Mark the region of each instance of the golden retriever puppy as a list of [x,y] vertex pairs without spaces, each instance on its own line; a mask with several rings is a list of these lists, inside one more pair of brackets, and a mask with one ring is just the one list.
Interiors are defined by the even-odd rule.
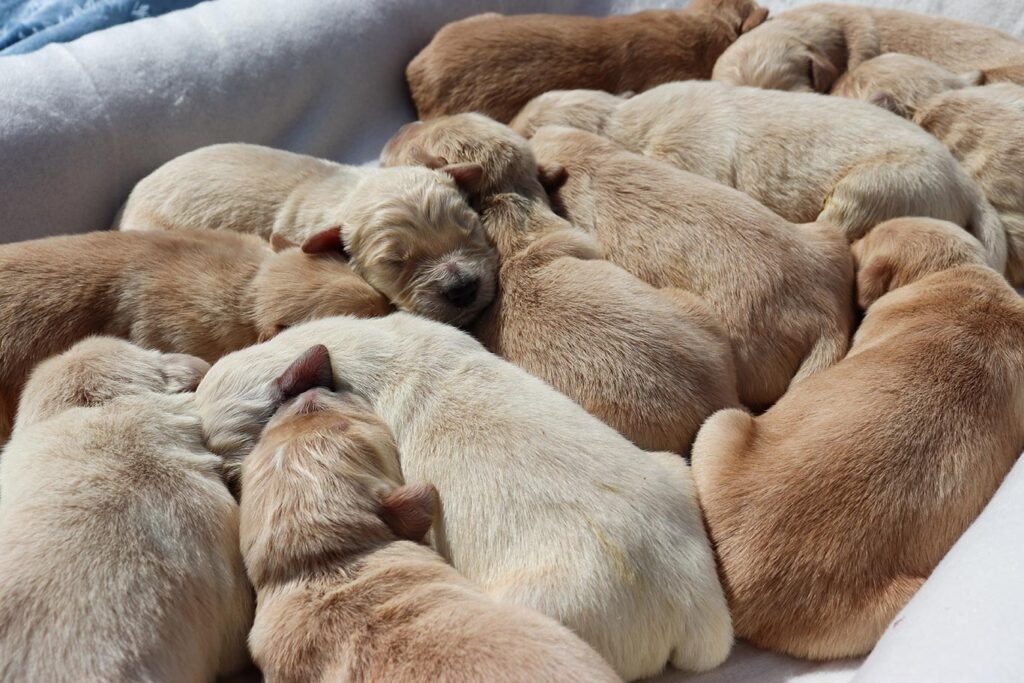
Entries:
[[764,22],[769,12],[751,0],[694,0],[681,10],[651,10],[628,15],[597,18],[548,14],[504,15],[493,13],[477,15],[445,25],[410,63],[405,74],[420,119],[464,112],[479,112],[505,123],[531,98],[552,89],[589,88],[612,92],[641,91],[665,82],[693,78],[709,78],[716,58],[743,33]]
[[976,24],[903,11],[842,4],[812,4],[784,12],[754,31],[741,37],[723,52],[714,66],[713,79],[735,85],[746,85],[769,89],[828,92],[840,75],[881,54],[895,52],[925,58],[957,73],[981,69],[989,81],[1008,80],[1024,83],[1024,43],[1000,31]]
[[[970,176],[944,146],[917,126],[870,105],[808,93],[793,93],[734,87],[714,82],[691,81],[663,85],[611,105],[599,133],[629,149],[739,189],[788,220],[799,223],[814,221],[836,225],[852,242],[880,222],[900,216],[922,216],[948,220],[966,228],[985,245],[991,266],[1002,273],[1006,264],[1006,238],[999,216]],[[559,93],[547,93],[532,104],[533,117],[543,109],[564,110]],[[521,120],[520,130],[533,126],[526,120]],[[553,110],[545,119],[557,118]]]
[[251,233],[280,244],[302,244],[329,229],[340,230],[341,239],[336,249],[348,259],[353,271],[400,308],[460,326],[472,320],[493,299],[496,259],[482,232],[477,214],[468,206],[462,193],[473,181],[475,169],[459,167],[434,170],[420,168],[382,169],[347,166],[308,156],[248,144],[221,144],[198,149],[168,162],[138,183],[131,193],[116,223],[123,230],[158,230],[217,229]]
[[543,379],[646,450],[669,450],[686,455],[699,425],[718,407],[738,405],[732,350],[714,314],[694,294],[672,289],[659,291],[606,260],[595,240],[553,212],[538,177],[537,163],[526,141],[502,124],[478,114],[461,114],[416,124],[404,130],[388,145],[385,157],[420,154],[425,164],[442,165],[446,163],[477,164],[482,168],[480,203],[483,226],[498,253],[501,265],[497,301],[470,328],[487,348]]
[[[668,663],[690,670],[710,669],[725,660],[731,645],[730,620],[685,460],[674,454],[644,452],[543,381],[492,354],[470,336],[453,327],[401,312],[377,319],[330,318],[295,326],[269,341],[222,358],[208,372],[196,393],[209,446],[235,468],[248,456],[270,416],[286,399],[280,380],[311,386],[334,382],[365,398],[393,433],[406,480],[433,483],[443,503],[431,534],[434,547],[456,570],[493,597],[536,610],[566,625],[600,654],[622,678],[632,680],[656,674]],[[326,345],[331,365],[324,367],[325,354],[312,345]]]
[[494,599],[463,577],[423,542],[437,510],[436,491],[430,484],[403,485],[397,448],[389,429],[358,396],[313,389],[285,404],[273,417],[242,469],[241,545],[248,572],[257,591],[256,621],[249,637],[255,662],[269,681],[387,681],[397,683],[420,681],[589,681],[610,683],[619,679],[602,659],[567,628],[532,610]]
[[391,309],[385,297],[356,275],[336,249],[337,230],[313,236],[302,248],[275,253],[257,237],[218,231],[187,231],[178,233],[105,231],[80,235],[52,237],[0,246],[0,317],[6,324],[0,339],[0,444],[9,433],[20,389],[30,369],[43,358],[62,351],[84,337],[98,333],[126,338],[147,347],[198,356],[208,361],[272,335],[285,327],[315,317],[338,314],[383,315]]
[[[206,365],[194,358],[191,378],[178,359],[135,348],[123,340],[91,339],[43,365],[26,390],[25,400],[46,408],[20,424],[0,459],[0,679],[14,681],[211,681],[216,675],[234,672],[247,664],[246,635],[253,619],[253,598],[238,548],[238,506],[221,479],[221,459],[205,448],[192,394],[167,395],[163,389],[177,390],[183,380],[194,384]],[[60,368],[66,362],[68,373],[61,377]],[[162,386],[169,374],[179,376]]]
[[877,227],[857,245],[858,277],[864,291],[876,294],[845,360],[798,385],[759,418],[734,409],[717,413],[702,428],[694,445],[692,468],[739,634],[758,646],[816,660],[864,655],[986,503],[1024,448],[1024,301],[999,274],[982,264],[982,246],[951,223],[922,219],[907,219]]
[[975,180],[999,215],[1007,237],[1007,277],[1014,286],[1024,286],[1024,87],[1011,83],[997,83],[977,88],[979,73],[957,75],[923,59],[899,54],[888,54],[865,62],[845,75],[836,86],[834,94],[866,100],[909,118],[945,144]]

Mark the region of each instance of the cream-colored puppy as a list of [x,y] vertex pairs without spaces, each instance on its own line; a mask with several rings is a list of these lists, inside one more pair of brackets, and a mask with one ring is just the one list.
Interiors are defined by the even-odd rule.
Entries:
[[998,83],[977,88],[980,72],[958,75],[923,59],[893,53],[869,60],[846,74],[837,84],[832,94],[866,100],[911,119],[946,145],[976,181],[998,213],[1006,233],[1008,251],[1006,275],[1014,286],[1024,286],[1024,87],[1011,83]]
[[9,433],[21,386],[34,364],[93,333],[127,338],[147,347],[199,356],[210,362],[231,351],[269,337],[284,327],[313,318],[336,314],[382,315],[391,310],[386,298],[353,273],[345,259],[336,253],[337,233],[329,231],[311,238],[301,250],[290,248],[275,255],[264,242],[253,236],[214,231],[170,233],[106,232],[61,236],[0,246],[0,319],[6,324],[0,339],[0,445]]
[[[880,222],[900,216],[922,216],[948,220],[966,228],[984,244],[991,266],[1002,273],[1006,259],[1006,238],[999,216],[969,175],[943,145],[914,125],[875,107],[809,93],[793,93],[734,87],[722,83],[693,81],[663,85],[615,104],[599,96],[609,109],[604,123],[594,130],[625,147],[739,189],[793,223],[816,221],[836,225],[852,242]],[[529,132],[537,112],[553,109],[542,117],[549,122],[565,109],[557,92],[538,97],[516,122],[518,129]]]
[[885,629],[991,497],[1024,448],[1024,301],[998,273],[983,265],[981,245],[950,223],[923,219],[906,219],[881,225],[856,245],[858,277],[871,304],[846,359],[799,385],[759,418],[735,409],[719,412],[703,426],[694,447],[693,471],[739,634],[759,646],[817,660],[867,654]]
[[385,161],[407,155],[437,166],[452,162],[479,165],[483,170],[479,200],[484,228],[500,256],[499,299],[471,328],[489,349],[548,382],[646,450],[669,450],[686,455],[701,423],[718,407],[738,405],[732,350],[715,316],[696,296],[676,289],[657,290],[603,258],[597,242],[552,211],[545,191],[537,177],[537,164],[526,140],[503,125],[479,114],[461,114],[416,124],[400,132],[386,148]]
[[[355,394],[313,389],[279,408],[242,468],[241,545],[248,572],[257,591],[257,613],[250,639],[254,660],[268,680],[301,682],[323,680],[411,682],[418,681],[581,681],[610,683],[619,679],[598,655],[569,630],[537,612],[488,597],[421,542],[431,527],[438,506],[435,488],[428,484],[403,485],[396,444],[387,426]],[[330,361],[325,348],[317,352],[330,373]]]
[[42,366],[26,390],[25,400],[43,409],[20,423],[0,462],[0,679],[14,681],[86,681],[101,680],[206,681],[237,670],[249,662],[244,639],[252,621],[253,599],[238,549],[238,507],[221,479],[221,460],[205,448],[192,394],[168,395],[161,391],[197,381],[206,364],[138,349],[123,340],[91,339]]
[[711,78],[735,85],[746,85],[772,89],[828,92],[840,75],[881,54],[895,52],[925,58],[957,73],[982,69],[989,81],[1004,80],[1024,83],[1024,43],[1002,32],[976,24],[896,10],[839,4],[813,4],[787,11],[740,37],[717,60]]
[[265,147],[243,144],[220,144],[199,149],[169,161],[137,184],[115,222],[123,230],[150,230],[223,229],[256,234],[268,240],[300,245],[331,227],[341,232],[336,248],[347,256],[354,271],[401,309],[461,326],[472,320],[493,299],[496,262],[475,213],[466,202],[461,190],[471,188],[480,170],[456,165],[435,171],[422,168],[383,169],[355,167]]
[[[283,400],[277,377],[314,343],[328,347],[337,383],[364,397],[395,435],[406,480],[432,482],[444,503],[432,533],[435,547],[462,574],[495,597],[535,609],[565,624],[599,652],[620,676],[630,680],[656,674],[668,662],[685,669],[709,669],[724,660],[731,646],[730,621],[685,460],[674,454],[644,452],[544,382],[491,354],[465,332],[403,312],[372,320],[343,317],[319,320],[286,330],[272,340],[225,357],[211,368],[196,393],[210,448],[237,464],[253,449],[262,427]],[[323,375],[318,366],[301,364],[310,384]]]

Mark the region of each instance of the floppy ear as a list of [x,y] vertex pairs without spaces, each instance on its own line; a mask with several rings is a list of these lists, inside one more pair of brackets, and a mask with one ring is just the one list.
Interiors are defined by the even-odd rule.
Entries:
[[280,252],[293,247],[298,246],[279,233],[273,232],[270,237],[270,246],[274,252]]
[[437,509],[438,499],[435,487],[428,483],[398,486],[382,498],[380,516],[396,535],[407,540],[422,542],[433,523]]
[[447,165],[439,169],[450,176],[462,191],[472,195],[479,191],[483,178],[483,167],[477,163],[460,163]]
[[887,110],[902,117],[907,117],[908,113],[905,107],[898,103],[894,97],[889,93],[881,91],[876,91],[871,94],[868,99],[868,103]]
[[895,272],[893,263],[887,258],[879,257],[870,261],[858,271],[856,281],[858,302],[862,309],[865,310],[882,296],[888,292]]
[[538,180],[544,188],[549,194],[555,193],[564,185],[568,178],[568,173],[564,166],[557,164],[549,164],[547,165],[538,165]]
[[985,73],[981,70],[975,70],[959,75],[959,78],[965,87],[979,86],[985,84],[986,80]]
[[448,161],[445,158],[434,155],[417,146],[410,149],[410,157],[416,162],[427,168],[436,170],[448,165]]
[[812,49],[810,52],[810,74],[812,85],[815,91],[821,93],[828,93],[839,76],[838,70],[828,57]]
[[302,251],[307,254],[319,254],[329,252],[337,252],[348,258],[348,254],[345,249],[341,234],[342,230],[340,225],[336,225],[325,229],[311,236],[304,241],[301,247]]
[[755,28],[763,23],[768,19],[769,13],[768,8],[756,6],[745,19],[741,25],[740,30],[741,35]]
[[280,390],[283,400],[287,400],[315,387],[321,387],[333,389],[333,374],[328,349],[321,344],[312,347],[304,352],[278,377],[274,381],[275,386]]

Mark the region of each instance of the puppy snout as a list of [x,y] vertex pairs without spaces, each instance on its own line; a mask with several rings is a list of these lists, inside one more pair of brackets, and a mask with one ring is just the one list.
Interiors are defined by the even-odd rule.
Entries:
[[462,277],[443,289],[443,297],[453,305],[460,308],[465,308],[471,305],[476,301],[480,286],[480,277]]

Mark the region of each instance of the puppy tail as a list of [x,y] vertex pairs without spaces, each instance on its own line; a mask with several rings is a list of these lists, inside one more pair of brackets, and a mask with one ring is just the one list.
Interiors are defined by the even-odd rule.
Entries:
[[1005,228],[995,208],[983,197],[979,197],[967,228],[984,246],[987,264],[1001,274],[1005,273],[1007,264],[1007,238]]

